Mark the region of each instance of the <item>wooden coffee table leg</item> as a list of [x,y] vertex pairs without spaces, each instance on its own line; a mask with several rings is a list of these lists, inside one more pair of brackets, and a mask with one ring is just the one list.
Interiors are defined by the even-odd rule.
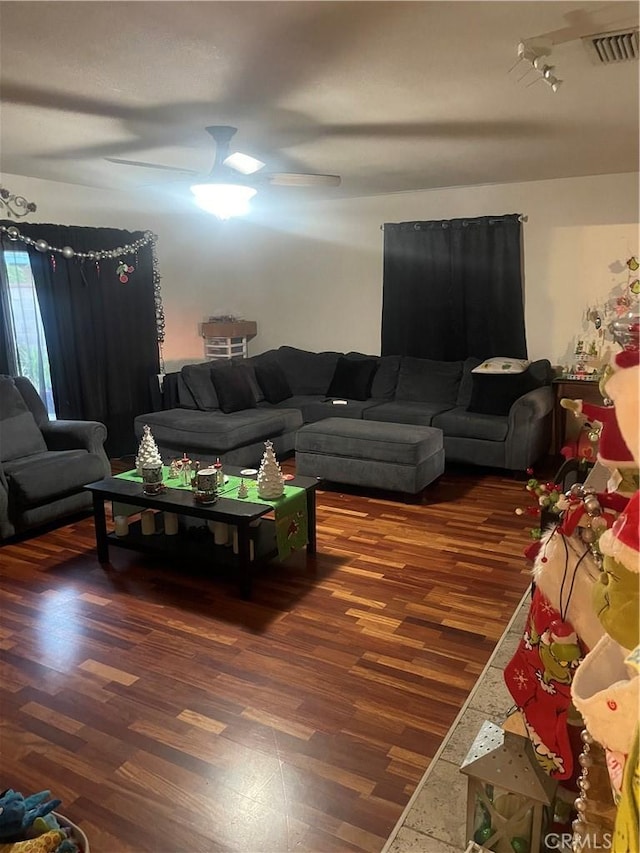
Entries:
[[307,500],[307,521],[308,533],[307,554],[316,554],[316,498],[315,489],[309,489],[306,496]]
[[241,520],[238,527],[239,576],[240,592],[243,599],[250,600],[252,591],[252,567],[250,557],[250,544],[249,525],[248,520]]
[[99,493],[93,492],[93,509],[97,552],[98,559],[101,564],[109,564],[109,553],[104,499]]

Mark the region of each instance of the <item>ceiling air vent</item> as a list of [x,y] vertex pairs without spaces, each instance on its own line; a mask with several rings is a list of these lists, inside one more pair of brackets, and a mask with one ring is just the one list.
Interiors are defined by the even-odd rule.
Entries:
[[611,64],[638,60],[639,54],[639,34],[638,29],[592,35],[582,38],[594,64]]

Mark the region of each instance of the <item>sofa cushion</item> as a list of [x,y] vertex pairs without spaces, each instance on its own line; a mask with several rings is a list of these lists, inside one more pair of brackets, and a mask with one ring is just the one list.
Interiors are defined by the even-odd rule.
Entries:
[[140,435],[144,424],[148,424],[157,443],[161,447],[179,449],[184,446],[211,455],[215,452],[219,454],[254,442],[267,440],[302,425],[302,418],[299,412],[282,414],[275,409],[257,408],[226,414],[219,410],[214,412],[191,411],[184,409],[148,413],[135,419],[136,435]]
[[473,376],[472,372],[481,362],[480,358],[469,357],[464,361],[463,366],[461,379],[456,402],[457,406],[467,407],[471,399],[473,380]]
[[399,355],[379,356],[368,356],[361,353],[352,351],[347,354],[347,358],[354,359],[360,359],[375,358],[377,366],[373,379],[370,396],[373,398],[383,400],[387,399],[389,400],[393,399],[395,393],[401,358]]
[[405,424],[431,426],[434,416],[451,407],[446,404],[440,403],[427,403],[395,401],[374,404],[368,407],[363,412],[362,419]]
[[350,400],[345,404],[336,404],[317,395],[305,395],[291,398],[278,406],[278,410],[283,406],[296,408],[301,412],[304,423],[309,423],[331,417],[336,417],[356,419],[361,419],[366,410],[376,405],[375,401],[364,401]]
[[256,364],[255,369],[256,378],[263,394],[263,399],[270,403],[275,404],[282,402],[292,396],[292,391],[286,376],[280,365],[274,361],[266,361],[262,363]]
[[217,366],[211,370],[211,377],[218,400],[220,409],[227,414],[253,408],[256,406],[256,400],[250,384],[247,372],[233,363]]
[[81,449],[61,451],[48,451],[8,462],[3,466],[11,497],[11,502],[22,508],[37,506],[76,492],[88,483],[103,479],[104,475],[103,464],[98,456]]
[[472,393],[470,402],[467,407],[468,411],[481,414],[503,416],[508,415],[511,406],[517,399],[535,388],[539,387],[539,384],[529,370],[520,373],[492,374],[473,373]]
[[484,414],[472,412],[463,407],[459,406],[443,413],[438,414],[433,418],[432,426],[440,428],[447,437],[454,437],[501,442],[505,440],[508,429],[508,417]]
[[31,412],[11,377],[2,375],[0,379],[0,461],[3,462],[33,455],[47,450],[47,445],[37,424]]
[[212,366],[211,362],[197,364],[192,364],[183,366],[180,372],[186,386],[193,398],[198,408],[203,411],[209,411],[219,409],[219,403],[218,399],[211,375]]
[[341,354],[336,352],[324,352],[316,353],[289,346],[281,346],[277,351],[276,358],[284,372],[293,395],[319,394],[325,396],[333,375],[337,361]]
[[234,361],[236,367],[246,372],[247,377],[256,403],[262,402],[265,398],[261,388],[257,380],[255,365],[247,359]]
[[402,401],[444,403],[453,406],[456,402],[462,373],[463,361],[450,362],[418,358],[406,356],[401,359],[395,399]]
[[339,357],[327,393],[327,397],[342,398],[363,401],[370,397],[373,378],[377,365],[376,359],[352,359],[344,357]]

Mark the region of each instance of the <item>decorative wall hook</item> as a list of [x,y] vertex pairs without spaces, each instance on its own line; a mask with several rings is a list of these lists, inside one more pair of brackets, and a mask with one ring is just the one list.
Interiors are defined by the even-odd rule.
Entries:
[[10,190],[0,187],[0,210],[4,210],[9,218],[21,218],[37,210],[36,204],[28,201],[23,197],[10,192]]

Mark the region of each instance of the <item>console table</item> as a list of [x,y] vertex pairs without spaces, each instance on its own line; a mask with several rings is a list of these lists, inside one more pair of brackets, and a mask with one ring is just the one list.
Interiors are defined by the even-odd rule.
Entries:
[[599,379],[570,379],[559,377],[552,381],[555,397],[553,411],[552,454],[559,454],[566,441],[567,419],[567,410],[560,405],[561,398],[578,399],[601,405],[603,401],[599,389]]
[[[100,563],[109,564],[109,545],[139,550],[155,552],[165,557],[178,557],[182,562],[191,560],[230,567],[237,575],[241,596],[249,599],[256,564],[278,557],[274,520],[262,518],[272,512],[272,507],[267,504],[221,496],[211,506],[195,503],[192,491],[168,487],[164,493],[153,496],[143,494],[142,483],[115,477],[111,477],[88,484],[85,488],[92,493],[97,553]],[[171,536],[162,531],[144,536],[140,520],[131,523],[127,534],[121,537],[107,531],[105,504],[108,500],[127,506],[130,514],[150,509],[173,513],[181,517],[223,522],[237,528],[238,554],[227,546],[215,545],[213,536],[206,537],[204,544],[185,530]],[[316,490],[319,482],[316,478],[296,477],[286,484],[304,489],[306,498],[308,537],[306,549],[308,555],[316,552]],[[240,470],[226,465],[224,471],[235,476],[240,476]],[[260,520],[259,527],[251,525]],[[253,558],[250,543],[253,543]]]

